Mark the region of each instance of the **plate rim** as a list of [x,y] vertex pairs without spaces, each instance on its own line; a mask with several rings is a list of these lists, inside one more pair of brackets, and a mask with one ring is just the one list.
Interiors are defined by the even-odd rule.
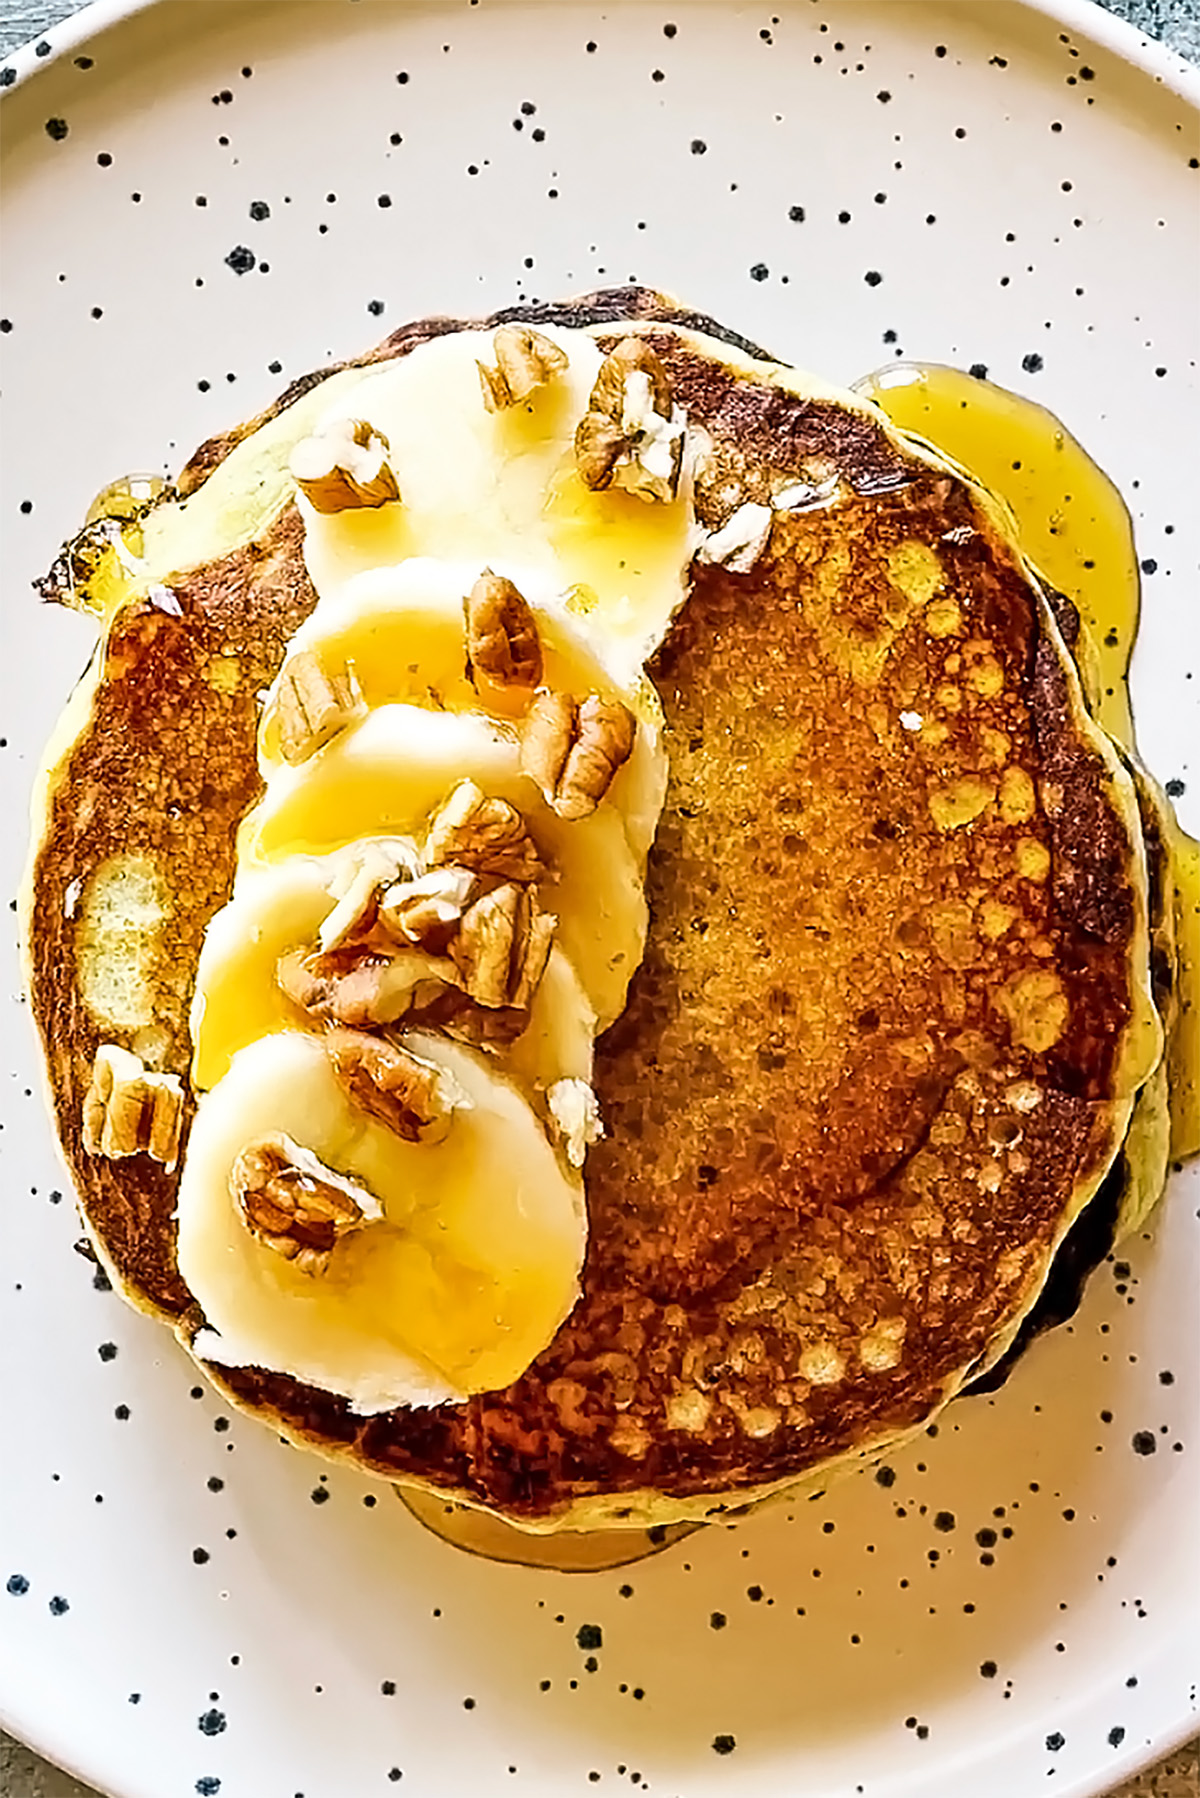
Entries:
[[[1023,11],[1045,17],[1089,39],[1143,73],[1153,77],[1190,106],[1200,111],[1200,67],[1160,40],[1150,37],[1128,19],[1112,12],[1098,0],[1008,0]],[[43,67],[51,65],[108,30],[140,14],[164,4],[164,0],[89,0],[79,10],[4,54],[0,65],[16,69],[8,93],[25,83]],[[623,4],[648,4],[650,0],[623,0]],[[36,45],[49,44],[49,49],[38,55]],[[951,0],[935,0],[936,4],[948,6]]]
[[[1200,66],[1095,0],[1007,0],[1022,12],[1048,20],[1090,41],[1166,89],[1200,118]],[[154,8],[161,8],[166,0],[88,0],[80,9],[0,56],[0,66],[15,71],[0,100],[27,84],[38,72],[85,48],[107,32]],[[1105,1771],[1084,1776],[1062,1789],[1061,1798],[1098,1798],[1173,1755],[1198,1736],[1198,1715],[1190,1712],[1180,1716],[1176,1725],[1115,1759]],[[97,1779],[58,1744],[49,1746],[13,1715],[0,1689],[0,1730],[73,1778],[93,1788],[100,1798],[129,1798],[130,1788],[122,1791]],[[622,8],[648,5],[651,0],[621,0]],[[714,4],[731,5],[735,0],[714,0]],[[935,0],[948,10],[952,0]],[[434,5],[449,5],[450,0],[434,0]],[[262,8],[267,0],[251,0]],[[37,45],[50,46],[39,55]]]

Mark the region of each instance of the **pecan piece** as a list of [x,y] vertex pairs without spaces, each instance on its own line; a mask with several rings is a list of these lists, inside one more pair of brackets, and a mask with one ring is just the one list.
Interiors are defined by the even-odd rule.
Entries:
[[771,507],[747,501],[734,511],[719,529],[708,533],[701,541],[696,552],[697,560],[702,563],[723,566],[732,573],[745,574],[753,569],[769,542],[774,517]]
[[618,461],[628,455],[629,441],[620,419],[611,418],[591,409],[577,425],[575,440],[577,468],[584,485],[593,490],[601,490],[611,486]]
[[334,1071],[351,1101],[409,1143],[428,1140],[434,1126],[447,1120],[450,1108],[445,1095],[443,1078],[435,1067],[397,1045],[367,1033],[348,1029],[331,1029],[325,1040]]
[[537,624],[530,605],[512,582],[485,569],[464,602],[469,677],[483,700],[504,713],[515,714],[523,710],[542,679],[543,659]]
[[305,1274],[315,1275],[324,1271],[336,1244],[348,1233],[383,1218],[382,1206],[364,1186],[335,1172],[283,1132],[275,1132],[249,1143],[235,1159],[228,1178],[231,1196],[250,1233]]
[[503,798],[487,798],[478,786],[468,779],[460,782],[430,822],[423,856],[427,869],[451,864],[500,879],[527,882],[539,879],[546,871],[519,810]]
[[589,402],[590,409],[611,417],[620,418],[627,401],[629,378],[639,374],[647,385],[650,404],[662,417],[669,417],[672,406],[672,394],[669,378],[658,354],[645,338],[632,335],[620,340],[602,364],[593,387]]
[[592,695],[579,704],[568,693],[540,692],[529,713],[521,741],[521,767],[535,781],[554,810],[564,819],[579,819],[591,813],[608,790],[617,772],[632,753],[637,721],[625,705]]
[[508,883],[479,899],[465,914],[458,934],[450,946],[450,954],[461,974],[467,995],[485,1007],[527,1009],[543,975],[553,941],[558,919],[542,912],[532,889]]
[[353,668],[346,663],[339,669],[329,669],[315,651],[301,650],[289,657],[283,668],[270,703],[283,759],[293,767],[309,758],[349,724],[365,714],[367,709]]
[[458,929],[464,912],[478,884],[478,876],[470,869],[454,866],[436,868],[412,881],[395,883],[380,895],[376,911],[378,930],[397,942],[417,947],[433,955],[442,954]]
[[526,326],[505,325],[496,330],[493,339],[494,367],[477,361],[484,404],[489,413],[502,410],[526,400],[532,392],[566,370],[569,360],[565,352],[548,337]]
[[403,838],[369,840],[360,845],[357,852],[341,863],[327,890],[336,902],[320,926],[317,939],[323,952],[369,937],[374,927],[382,892],[419,871],[420,859],[415,844]]
[[579,1170],[584,1164],[588,1147],[603,1137],[605,1133],[595,1092],[587,1081],[569,1076],[556,1082],[547,1090],[546,1096],[554,1132],[571,1166]]
[[596,491],[615,485],[648,500],[671,500],[677,494],[682,467],[685,427],[683,412],[673,402],[669,379],[657,353],[645,339],[633,336],[621,340],[603,363],[590,395],[589,408],[577,428],[575,442],[577,468],[582,482]]
[[333,422],[322,431],[298,442],[292,451],[289,466],[294,479],[315,510],[325,515],[355,508],[374,508],[399,498],[399,489],[388,458],[390,447],[386,438],[364,420],[349,419]]
[[303,950],[294,950],[286,953],[277,960],[275,976],[276,983],[285,996],[300,1008],[324,1016],[333,983],[328,974],[316,971],[317,956],[307,956]]
[[288,998],[315,1017],[356,1029],[384,1028],[406,1017],[415,1005],[444,985],[456,986],[460,980],[453,963],[442,957],[435,958],[414,950],[394,956],[382,955],[361,944],[324,955],[305,955],[303,951],[292,951],[280,958],[276,970],[277,983]]
[[451,1037],[477,1047],[501,1049],[511,1046],[530,1025],[530,1013],[528,1008],[483,1006],[459,987],[430,985],[415,992],[413,1005],[405,1019],[406,1028],[438,1030]]
[[92,1077],[83,1101],[82,1140],[87,1153],[116,1159],[145,1153],[162,1163],[169,1172],[176,1165],[183,1119],[183,1090],[178,1076],[149,1072],[138,1056],[112,1043],[99,1045],[94,1058]]

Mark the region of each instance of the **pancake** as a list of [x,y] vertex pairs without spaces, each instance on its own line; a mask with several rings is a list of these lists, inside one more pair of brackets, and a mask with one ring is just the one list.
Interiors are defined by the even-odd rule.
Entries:
[[[669,787],[647,873],[650,932],[622,1014],[597,1046],[594,1084],[608,1132],[587,1157],[588,1248],[579,1303],[526,1373],[505,1391],[362,1417],[342,1398],[263,1368],[203,1365],[232,1401],[304,1445],[539,1530],[695,1521],[885,1452],[1009,1352],[1072,1231],[1105,1187],[1163,1043],[1150,972],[1149,876],[1134,780],[1089,713],[1074,656],[1002,509],[962,471],[892,428],[871,404],[772,361],[751,344],[643,290],[494,317],[589,330],[606,353],[632,332],[653,343],[689,424],[697,524],[711,541],[751,515],[769,525],[756,554],[692,561],[689,592],[648,667],[664,714]],[[438,319],[397,333],[367,359],[296,383],[268,413],[204,447],[133,525],[143,558],[130,581],[114,581],[111,525],[68,547],[43,584],[50,599],[111,589],[103,641],[46,757],[25,906],[29,984],[61,1140],[97,1252],[124,1296],[193,1343],[205,1322],[175,1260],[177,1173],[143,1155],[113,1162],[85,1148],[81,1117],[97,1047],[115,1040],[187,1088],[191,989],[207,922],[230,895],[238,824],[262,792],[255,758],[258,700],[315,600],[285,461],[337,384],[467,326]]]
[[[1175,901],[1177,871],[1171,845],[1178,834],[1169,803],[1158,784],[1128,751],[1125,760],[1135,784],[1147,860],[1152,989],[1167,1045],[1162,1059],[1137,1094],[1125,1139],[1093,1200],[1079,1214],[1056,1253],[1047,1279],[1007,1350],[971,1378],[966,1391],[977,1395],[999,1390],[1035,1339],[1075,1316],[1090,1276],[1128,1237],[1143,1227],[1163,1191],[1170,1157],[1173,1119],[1186,1118],[1170,1076],[1171,1053],[1178,1043],[1182,1017],[1181,972]],[[1060,595],[1054,609],[1073,648],[1079,624],[1065,613]]]

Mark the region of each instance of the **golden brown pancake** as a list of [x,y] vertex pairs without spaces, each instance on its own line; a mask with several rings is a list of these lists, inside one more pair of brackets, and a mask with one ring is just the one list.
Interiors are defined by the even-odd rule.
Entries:
[[[580,1303],[521,1381],[463,1404],[356,1417],[346,1401],[263,1369],[206,1368],[236,1403],[306,1445],[542,1528],[697,1519],[885,1449],[1005,1354],[1048,1276],[1057,1248],[1105,1182],[1162,1041],[1150,990],[1146,860],[1132,780],[1088,714],[1072,655],[998,508],[961,473],[893,430],[871,406],[783,370],[745,342],[645,291],[626,291],[509,316],[591,327],[608,349],[633,326],[651,336],[691,425],[708,439],[697,477],[697,517],[716,530],[746,501],[778,505],[768,546],[748,575],[696,562],[690,597],[650,666],[666,714],[671,783],[648,873],[651,934],[623,1016],[599,1043],[595,1082],[608,1134],[588,1155],[589,1244]],[[122,1039],[150,1064],[187,1077],[190,984],[206,922],[229,895],[237,822],[257,796],[257,699],[315,598],[303,567],[300,516],[288,505],[246,544],[184,570],[119,608],[50,756],[26,907],[31,1000],[46,1050],[58,1127],[96,1248],[125,1295],[191,1340],[203,1320],[174,1263],[175,1174],[142,1156],[112,1163],[83,1150],[79,1114],[102,1028],[87,1001],[107,955],[136,944],[144,1009]],[[293,386],[269,414],[197,451],[176,490],[194,496],[251,435],[333,371]],[[428,336],[465,327],[440,319],[398,332],[366,361],[405,354]],[[47,596],[68,599],[80,551],[67,550],[46,581]],[[110,924],[130,888],[137,893],[142,933]]]

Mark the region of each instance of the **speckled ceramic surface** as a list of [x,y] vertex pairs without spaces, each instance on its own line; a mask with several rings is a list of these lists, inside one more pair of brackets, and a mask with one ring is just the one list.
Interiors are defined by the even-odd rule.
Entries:
[[[829,377],[847,382],[893,354],[973,364],[1056,408],[1120,483],[1134,509],[1146,587],[1134,693],[1143,746],[1194,830],[1200,823],[1200,619],[1196,599],[1197,114],[1186,71],[1163,55],[1139,70],[1136,38],[1089,8],[879,4],[549,6],[329,0],[188,4],[98,7],[5,66],[3,242],[3,892],[20,877],[27,790],[41,745],[91,643],[84,624],[38,608],[27,586],[111,475],[176,465],[204,435],[257,409],[291,377],[429,310],[465,312],[635,278],[661,285]],[[912,1452],[822,1498],[709,1532],[625,1573],[563,1576],[483,1564],[434,1542],[380,1486],[325,1467],[225,1413],[163,1333],[124,1309],[72,1247],[78,1231],[41,1102],[13,943],[4,943],[0,1354],[6,1397],[0,1503],[0,1718],[17,1733],[119,1798],[305,1798],[649,1790],[676,1797],[1013,1798],[1044,1790],[1085,1798],[1194,1732],[1199,1670],[1197,1169],[1177,1174],[1153,1229],[1097,1274],[1077,1323],[1037,1347],[998,1398],[960,1401]]]

